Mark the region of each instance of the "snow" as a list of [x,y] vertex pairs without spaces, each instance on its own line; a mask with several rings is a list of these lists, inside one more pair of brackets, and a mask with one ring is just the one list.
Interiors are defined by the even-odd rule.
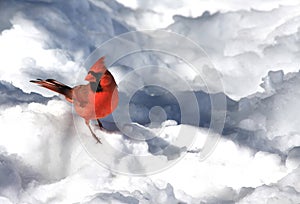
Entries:
[[[300,197],[300,138],[299,110],[300,98],[299,45],[300,5],[297,0],[278,0],[242,2],[238,0],[212,1],[181,1],[101,0],[71,0],[67,1],[47,0],[14,1],[2,0],[0,4],[0,107],[0,203],[300,203]],[[72,105],[56,94],[31,84],[29,80],[37,78],[53,78],[72,86],[85,83],[83,79],[89,67],[102,55],[106,56],[105,62],[117,81],[120,93],[120,102],[116,112],[102,120],[104,125],[111,132],[99,130],[95,122],[91,126],[104,144],[96,144],[84,122],[73,110]]]
[[[293,72],[298,71],[297,63],[299,64],[296,54],[298,49],[296,45],[298,40],[297,36],[299,32],[297,23],[299,23],[299,6],[282,6],[269,11],[259,11],[255,10],[247,11],[241,10],[241,11],[222,13],[206,13],[195,18],[180,16],[174,16],[174,23],[168,26],[170,30],[188,37],[197,43],[202,46],[214,63],[216,69],[222,73],[222,78],[226,94],[235,99],[240,99],[261,90],[259,86],[262,77],[266,76],[269,70],[275,71],[283,69],[287,72]],[[256,62],[254,67],[253,65],[254,60]]]
[[286,160],[286,164],[287,168],[292,169],[297,169],[300,163],[300,154],[299,147],[295,147],[289,151],[288,156]]

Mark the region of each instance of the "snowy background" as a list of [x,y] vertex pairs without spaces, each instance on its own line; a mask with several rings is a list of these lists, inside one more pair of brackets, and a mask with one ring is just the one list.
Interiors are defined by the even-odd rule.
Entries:
[[[142,0],[67,0],[0,0],[0,131],[0,203],[235,203],[300,203],[300,88],[300,4],[298,0],[269,0],[265,1],[217,0],[164,1]],[[201,75],[212,91],[205,90],[197,77],[186,73],[187,67],[179,58],[162,54],[141,52],[126,56],[109,66],[119,85],[121,100],[119,111],[130,101],[129,110],[132,121],[148,127],[135,124],[124,129],[129,134],[115,133],[102,133],[94,126],[95,131],[106,142],[100,147],[96,146],[84,123],[72,110],[72,106],[53,93],[29,83],[32,78],[53,78],[72,86],[82,83],[88,67],[83,66],[90,55],[95,49],[115,36],[131,31],[163,29],[186,37],[202,47],[209,57],[216,70],[206,69]],[[109,145],[127,155],[145,155],[151,158],[157,158],[167,163],[182,158],[164,171],[145,176],[134,175],[136,169],[140,168],[140,163],[115,152],[104,151]],[[161,75],[159,69],[146,75],[135,70],[142,66],[147,74],[147,66],[166,68],[179,74],[192,88],[199,103],[195,108],[187,99],[179,103],[174,95],[182,99],[190,94],[190,90],[174,85],[173,79]],[[213,110],[211,102],[225,99],[227,103],[224,129],[220,132],[209,129]],[[199,53],[183,44],[170,40],[170,46],[192,56],[189,63],[196,62]],[[125,161],[125,169],[119,174],[100,165],[102,157],[116,165]],[[210,136],[218,139],[218,143],[205,160],[201,152]],[[195,136],[192,146],[177,146],[177,137],[184,128],[187,137]],[[191,114],[198,109],[200,117],[196,124],[193,120],[181,121],[182,112]],[[163,83],[165,89],[152,87],[136,88],[145,86],[147,80],[154,78]],[[103,121],[106,128],[116,129],[112,115]],[[146,141],[135,142],[130,136],[152,137]],[[215,72],[219,75],[224,86],[216,86]],[[123,77],[131,73],[134,80],[123,81]],[[136,43],[144,44],[142,40],[132,39]]]

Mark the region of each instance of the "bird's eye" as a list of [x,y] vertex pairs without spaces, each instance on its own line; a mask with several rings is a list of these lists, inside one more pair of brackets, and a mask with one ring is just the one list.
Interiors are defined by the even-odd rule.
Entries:
[[87,73],[93,75],[96,79],[100,79],[100,78],[102,75],[102,73],[97,73],[93,71],[90,71]]

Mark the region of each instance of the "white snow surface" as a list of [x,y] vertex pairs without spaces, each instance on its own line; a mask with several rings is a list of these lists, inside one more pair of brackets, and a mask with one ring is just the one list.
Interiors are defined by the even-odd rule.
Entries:
[[[300,90],[299,54],[300,46],[300,4],[298,0],[274,0],[245,2],[241,0],[207,1],[192,1],[96,0],[0,0],[0,7],[0,163],[0,203],[171,203],[300,203]],[[165,170],[148,175],[121,174],[102,167],[82,144],[82,140],[93,141],[83,121],[73,112],[70,104],[51,92],[29,83],[32,78],[53,78],[72,86],[82,83],[88,67],[83,67],[84,61],[96,48],[115,36],[130,31],[161,28],[185,36],[202,47],[219,73],[224,86],[210,95],[203,91],[196,78],[185,72],[186,65],[176,58],[160,54],[138,53],[121,60],[109,68],[119,83],[126,74],[134,73],[131,83],[120,83],[120,110],[128,105],[133,122],[129,128],[137,128],[130,132],[143,137],[161,136],[155,140],[135,142],[120,132],[103,133],[93,124],[93,128],[106,142],[101,146],[110,145],[126,154],[147,155],[167,161],[184,155],[180,160]],[[210,132],[210,97],[220,97],[214,93],[223,91],[227,101],[227,114],[223,133],[211,133],[220,138],[212,153],[203,161],[201,151]],[[187,98],[189,91],[176,86],[173,81],[157,72],[141,77],[134,71],[138,66],[147,68],[148,64],[160,67],[169,67],[191,85],[199,102],[199,107],[193,107]],[[130,104],[125,104],[130,92],[145,84],[145,80],[154,76],[167,87],[174,87],[167,90],[160,90],[152,87],[141,89],[133,96]],[[196,139],[191,146],[177,146],[177,135],[184,128],[196,134]],[[201,112],[200,125],[194,125],[192,120],[187,120],[186,124],[180,124],[180,111],[183,107],[191,116],[195,108]],[[214,85],[214,74],[208,69],[203,75],[209,85]],[[102,121],[105,126],[115,129],[112,115]],[[185,100],[180,104],[168,93],[172,90]],[[122,163],[125,158],[116,154],[111,160]],[[187,52],[185,45],[175,44],[175,48]],[[138,162],[131,161],[130,165],[132,169],[140,167]],[[164,145],[171,145],[171,150],[165,150]],[[197,56],[196,50],[190,49],[190,53]]]

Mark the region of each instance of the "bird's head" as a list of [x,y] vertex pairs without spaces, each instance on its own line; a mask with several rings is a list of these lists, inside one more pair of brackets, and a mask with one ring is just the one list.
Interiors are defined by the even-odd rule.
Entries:
[[112,75],[107,69],[104,63],[104,61],[105,57],[101,57],[90,69],[85,79],[85,80],[90,82],[91,89],[95,92],[112,91],[114,91],[117,86],[113,76]]
[[105,56],[104,58],[104,56],[100,58],[90,69],[85,79],[86,81],[93,82],[97,82],[106,71],[107,69],[104,63]]

